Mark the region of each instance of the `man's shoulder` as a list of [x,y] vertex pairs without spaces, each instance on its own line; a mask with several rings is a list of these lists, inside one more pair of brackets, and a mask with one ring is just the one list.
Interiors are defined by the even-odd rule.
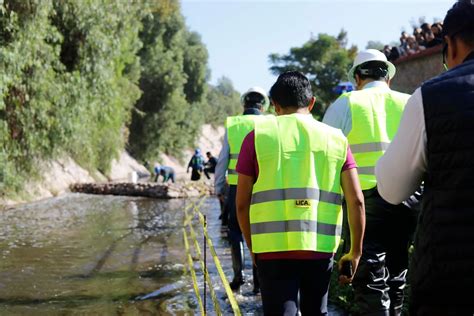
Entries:
[[228,125],[231,125],[233,121],[234,121],[240,116],[228,116],[225,121],[225,126],[228,127],[230,126]]
[[323,121],[328,119],[326,118],[335,116],[337,117],[340,116],[346,116],[347,114],[351,115],[348,112],[350,100],[349,101],[351,91],[350,93],[345,93],[338,97],[327,109]]
[[325,132],[333,136],[341,137],[342,138],[346,138],[341,130],[342,129],[336,128],[334,127],[324,123],[320,122],[316,121],[322,130],[323,128]]
[[387,87],[386,89],[365,89],[354,91],[347,93],[347,97],[349,100],[349,105],[352,106],[355,104],[364,106],[365,102],[357,102],[363,99],[369,97],[376,95],[382,95],[391,96],[392,98],[399,99],[406,101],[410,96],[410,94],[391,89]]
[[226,118],[225,127],[227,128],[236,127],[234,126],[239,125],[243,122],[246,122],[252,119],[249,117],[254,115],[235,115],[233,116],[229,116]]
[[411,95],[407,93],[402,92],[395,90],[390,90],[391,94],[397,96],[398,98],[407,100],[409,99]]
[[323,122],[320,122],[312,117],[310,118],[312,119],[308,120],[309,126],[310,126],[316,130],[323,132],[332,136],[338,136],[345,138],[345,137],[342,132],[341,129],[331,126]]
[[228,130],[234,128],[238,128],[242,126],[252,125],[257,122],[264,119],[267,115],[252,114],[248,114],[246,115],[240,115],[227,117],[225,126]]
[[375,89],[364,89],[360,90],[356,90],[342,94],[338,100],[341,99],[340,103],[344,103],[349,107],[353,106],[355,104],[359,104],[358,100],[364,100],[368,97],[369,97],[378,93],[380,93],[380,91]]

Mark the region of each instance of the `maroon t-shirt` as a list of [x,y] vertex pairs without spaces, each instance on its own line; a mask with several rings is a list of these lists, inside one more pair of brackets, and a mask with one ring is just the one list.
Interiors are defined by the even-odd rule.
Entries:
[[[253,177],[256,179],[258,178],[259,170],[255,147],[255,134],[253,130],[244,138],[236,167],[236,171],[240,174]],[[334,255],[331,253],[327,253],[311,251],[288,251],[286,252],[276,252],[262,253],[258,254],[258,259],[263,260],[288,259],[325,259],[330,258]],[[357,166],[352,154],[349,145],[348,147],[346,160],[342,168],[342,172],[350,169],[357,168]]]

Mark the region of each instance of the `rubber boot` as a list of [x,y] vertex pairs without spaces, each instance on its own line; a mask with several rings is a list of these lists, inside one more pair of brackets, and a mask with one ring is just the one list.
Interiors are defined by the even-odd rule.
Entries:
[[232,281],[229,285],[233,291],[239,290],[240,286],[245,283],[243,273],[244,263],[243,246],[243,242],[232,242],[231,245],[232,267],[233,267],[234,277]]
[[253,288],[252,292],[255,294],[261,293],[260,292],[260,285],[257,270],[257,268],[254,264],[252,268],[253,272]]

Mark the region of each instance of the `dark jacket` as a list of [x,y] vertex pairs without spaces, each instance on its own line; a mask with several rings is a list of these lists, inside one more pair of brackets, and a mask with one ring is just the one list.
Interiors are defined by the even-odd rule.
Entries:
[[427,172],[425,176],[425,187],[422,211],[420,215],[415,241],[415,248],[411,271],[412,301],[415,306],[426,306],[447,307],[454,311],[474,311],[474,159],[474,53],[468,57],[464,63],[425,83],[422,87],[423,102],[427,137]]

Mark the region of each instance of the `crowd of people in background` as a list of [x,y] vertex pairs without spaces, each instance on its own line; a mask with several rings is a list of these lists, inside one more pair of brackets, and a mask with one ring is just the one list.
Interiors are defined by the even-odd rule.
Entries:
[[443,24],[442,22],[437,22],[432,24],[428,23],[424,23],[419,27],[414,27],[412,35],[404,31],[400,35],[400,45],[397,46],[385,45],[383,51],[389,61],[394,61],[401,57],[413,55],[432,47],[442,44],[443,40],[442,36]]

